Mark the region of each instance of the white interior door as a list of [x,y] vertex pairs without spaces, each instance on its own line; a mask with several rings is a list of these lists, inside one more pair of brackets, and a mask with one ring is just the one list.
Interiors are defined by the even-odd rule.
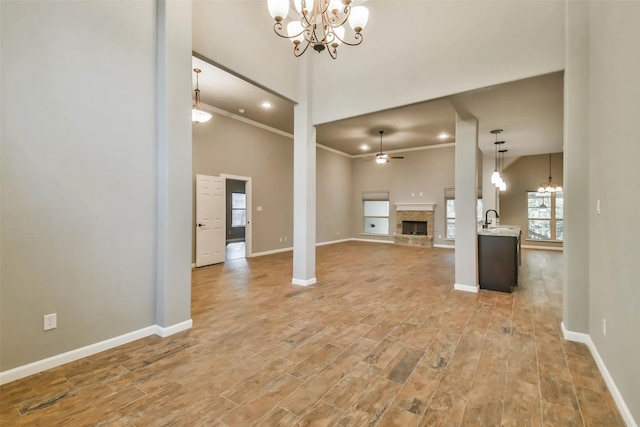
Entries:
[[198,267],[223,262],[225,261],[225,244],[226,240],[225,231],[226,226],[225,209],[225,179],[217,177],[202,175],[196,175],[196,266]]

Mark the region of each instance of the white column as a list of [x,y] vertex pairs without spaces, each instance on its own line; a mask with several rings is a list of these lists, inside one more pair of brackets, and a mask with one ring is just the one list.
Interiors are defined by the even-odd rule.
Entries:
[[455,207],[456,213],[455,228],[456,232],[455,245],[455,280],[454,289],[470,292],[478,292],[477,224],[476,215],[477,185],[477,118],[462,119],[456,114],[455,174]]
[[156,302],[156,323],[163,329],[158,333],[164,336],[191,327],[191,277],[192,171],[191,74],[191,2],[159,0],[157,5],[157,201]]
[[299,71],[299,101],[294,108],[294,230],[293,253],[293,273],[292,284],[297,285],[307,286],[316,283],[315,271],[316,251],[315,243],[316,237],[316,133],[315,128],[312,124],[312,70],[311,55],[300,58]]
[[595,204],[589,205],[589,166],[594,163],[589,157],[589,116],[589,4],[585,2],[565,2],[565,45],[564,106],[564,174],[563,178],[564,198],[564,231],[563,310],[563,326],[570,331],[585,333],[589,332],[589,283],[592,278],[589,273],[589,235],[589,214],[591,209],[595,210]]

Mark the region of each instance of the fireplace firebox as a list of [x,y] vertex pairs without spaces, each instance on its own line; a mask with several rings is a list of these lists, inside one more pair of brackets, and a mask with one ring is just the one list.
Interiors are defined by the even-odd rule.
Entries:
[[402,234],[407,235],[427,235],[427,221],[402,221]]

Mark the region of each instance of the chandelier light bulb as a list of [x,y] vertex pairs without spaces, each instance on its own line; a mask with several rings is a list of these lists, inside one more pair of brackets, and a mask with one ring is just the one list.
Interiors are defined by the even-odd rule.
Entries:
[[273,19],[279,22],[286,18],[288,14],[289,6],[289,0],[267,0],[267,4],[269,12]]
[[385,157],[381,156],[377,156],[376,159],[376,163],[381,164],[383,164],[387,162],[387,159]]
[[349,17],[349,24],[356,33],[360,33],[366,26],[368,22],[369,12],[367,8],[363,6],[357,6],[351,9],[351,13]]
[[501,191],[505,191],[506,189],[506,184],[504,180],[502,180],[501,184],[500,182],[499,190]]

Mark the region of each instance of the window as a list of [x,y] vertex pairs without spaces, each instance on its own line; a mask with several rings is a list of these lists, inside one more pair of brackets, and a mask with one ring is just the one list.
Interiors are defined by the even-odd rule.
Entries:
[[242,193],[232,193],[232,212],[231,210],[232,215],[231,226],[234,227],[246,227],[246,194]]
[[528,239],[538,240],[563,241],[563,192],[548,193],[528,192]]
[[[446,229],[446,239],[455,239],[455,193],[454,189],[445,189]],[[478,220],[483,220],[483,208],[482,199],[478,197],[476,207],[476,215]]]
[[363,233],[368,234],[389,235],[389,192],[363,192],[363,202],[364,224]]

